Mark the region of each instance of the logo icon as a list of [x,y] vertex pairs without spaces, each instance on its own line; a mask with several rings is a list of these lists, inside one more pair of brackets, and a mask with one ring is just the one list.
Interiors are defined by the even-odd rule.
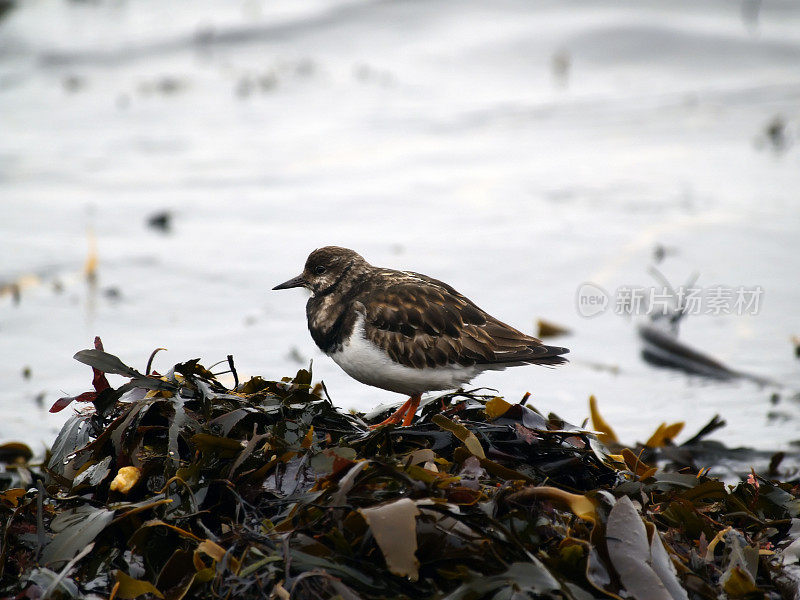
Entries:
[[586,318],[591,318],[603,313],[608,309],[610,302],[610,295],[600,286],[590,282],[585,282],[579,286],[576,296],[576,308],[579,315]]

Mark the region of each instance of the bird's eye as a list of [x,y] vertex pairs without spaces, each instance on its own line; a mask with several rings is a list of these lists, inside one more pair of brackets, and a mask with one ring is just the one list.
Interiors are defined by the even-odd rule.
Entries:
[[327,268],[321,265],[320,265],[316,267],[315,266],[314,272],[319,275],[325,273],[326,269]]

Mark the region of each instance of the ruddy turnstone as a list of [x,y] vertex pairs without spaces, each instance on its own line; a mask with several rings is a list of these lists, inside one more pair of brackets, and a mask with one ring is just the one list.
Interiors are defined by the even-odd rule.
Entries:
[[418,273],[374,267],[353,250],[329,245],[314,251],[308,257],[302,274],[272,288],[276,290],[305,286],[312,294],[306,306],[309,331],[317,346],[353,378],[365,384],[411,396],[400,408],[380,425],[402,421],[404,426],[410,425],[424,392],[459,388],[484,370],[501,370],[507,367],[528,364],[556,365],[568,362],[562,357],[569,349],[546,345],[491,316],[446,283]]

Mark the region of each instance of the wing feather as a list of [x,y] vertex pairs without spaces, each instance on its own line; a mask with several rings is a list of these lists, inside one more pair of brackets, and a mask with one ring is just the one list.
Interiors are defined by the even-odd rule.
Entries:
[[367,335],[371,342],[384,349],[395,362],[416,368],[452,365],[498,367],[525,363],[554,365],[567,361],[561,355],[569,351],[565,348],[548,346],[487,314],[464,296],[448,285],[424,275],[386,271],[379,291],[373,291],[364,301]]

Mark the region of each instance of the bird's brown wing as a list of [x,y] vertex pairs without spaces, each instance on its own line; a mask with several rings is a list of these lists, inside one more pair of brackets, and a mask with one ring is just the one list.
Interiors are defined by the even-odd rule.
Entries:
[[412,367],[436,367],[452,364],[467,366],[479,365],[500,367],[524,363],[556,365],[567,361],[559,355],[569,352],[566,348],[547,346],[537,339],[527,335],[494,318],[447,284],[423,275],[412,273],[395,274],[381,290],[370,294],[364,301],[367,339],[386,351],[395,362]]

